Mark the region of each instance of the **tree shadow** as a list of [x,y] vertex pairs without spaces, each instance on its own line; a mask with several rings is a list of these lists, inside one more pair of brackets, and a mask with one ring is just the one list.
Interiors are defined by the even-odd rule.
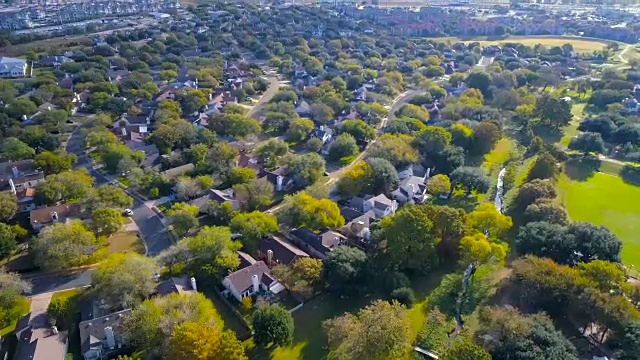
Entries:
[[597,157],[593,157],[582,156],[577,158],[571,158],[565,162],[565,172],[570,179],[578,181],[585,181],[592,177],[595,172],[600,172],[600,168],[601,162]]
[[547,126],[541,125],[536,125],[532,127],[532,129],[535,135],[543,139],[544,142],[548,144],[553,144],[558,142],[562,139],[563,135],[562,129],[558,129]]

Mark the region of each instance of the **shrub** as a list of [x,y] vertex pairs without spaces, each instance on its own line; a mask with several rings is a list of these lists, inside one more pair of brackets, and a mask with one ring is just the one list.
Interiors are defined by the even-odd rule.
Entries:
[[66,298],[57,298],[52,300],[47,309],[47,313],[51,318],[55,319],[57,324],[63,323],[63,320],[69,316],[71,307],[69,298],[65,297]]
[[416,299],[413,290],[407,287],[403,287],[394,290],[391,294],[391,299],[397,301],[401,304],[406,306],[407,308],[411,308],[415,303]]

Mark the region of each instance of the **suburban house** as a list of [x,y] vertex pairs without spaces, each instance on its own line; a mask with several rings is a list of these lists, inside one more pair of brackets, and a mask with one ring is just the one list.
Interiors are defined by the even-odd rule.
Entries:
[[234,192],[232,188],[229,188],[224,190],[210,189],[209,192],[209,199],[220,203],[220,204],[228,202],[232,205],[233,209],[239,209],[239,203],[235,196]]
[[294,185],[294,180],[287,175],[288,171],[288,167],[284,166],[285,167],[280,167],[272,171],[267,171],[264,176],[268,181],[274,185],[275,191],[288,191],[292,189]]
[[74,92],[74,95],[72,101],[73,106],[72,113],[85,109],[88,100],[91,94],[89,91],[85,90],[84,92],[78,93]]
[[368,195],[364,197],[353,197],[350,201],[350,207],[362,213],[366,213],[372,210],[377,220],[394,214],[398,207],[398,204],[396,200],[391,200],[383,194],[375,196]]
[[270,274],[269,268],[264,261],[257,261],[252,264],[234,272],[228,275],[223,279],[222,283],[226,290],[222,294],[227,297],[232,296],[237,300],[241,302],[244,297],[263,294],[266,295],[277,294],[286,289],[284,285],[280,284],[278,280]]
[[[99,313],[92,310],[89,312],[81,312],[82,321],[79,324],[79,331],[81,348],[81,352],[85,360],[96,360],[106,358],[110,354],[119,349],[123,346],[122,333],[122,319],[131,314],[131,309],[126,309],[98,317],[92,316]],[[96,308],[92,301],[91,307]]]
[[26,76],[27,65],[27,61],[23,59],[14,58],[6,57],[0,57],[0,78],[11,78],[22,77]]
[[35,193],[35,188],[30,187],[20,192],[16,192],[15,194],[18,200],[18,212],[25,212],[33,210],[36,208],[34,197]]
[[51,67],[58,68],[63,64],[67,62],[72,62],[74,61],[70,58],[65,56],[54,56],[50,55],[52,56],[44,56],[38,59],[37,63],[41,66],[46,67]]
[[300,117],[310,117],[312,114],[310,105],[307,101],[303,100],[300,100],[294,110]]
[[113,128],[116,134],[127,135],[122,129],[126,129],[127,132],[134,132],[142,134],[145,134],[149,132],[148,128],[152,117],[152,113],[146,115],[139,115],[135,116],[124,114],[113,123]]
[[14,194],[24,191],[29,188],[32,188],[45,181],[45,177],[43,172],[39,171],[34,171],[34,172],[22,174],[14,173],[16,176],[8,179],[9,185],[11,189]]
[[54,223],[64,223],[78,217],[80,213],[80,207],[78,204],[68,205],[63,204],[61,205],[44,207],[30,211],[30,223],[33,229],[38,232],[44,227]]
[[16,360],[64,360],[67,352],[69,339],[67,331],[58,331],[57,327],[48,325],[48,317],[45,311],[41,313],[29,313],[19,320],[16,326],[15,334],[18,341],[16,350],[13,359]]
[[366,213],[362,213],[354,209],[347,207],[342,207],[340,210],[341,214],[345,220],[345,226],[339,229],[339,232],[349,238],[353,238],[358,240],[367,242],[371,237],[370,225],[375,221],[375,214],[373,210],[371,210]]
[[257,154],[240,153],[236,158],[235,163],[236,167],[241,167],[255,169],[259,174],[264,168],[263,164],[262,162]]
[[307,253],[277,236],[272,235],[262,240],[259,247],[259,253],[269,267],[270,267],[280,264],[289,265],[301,258],[310,257]]
[[206,195],[192,200],[188,202],[191,205],[197,206],[201,212],[204,212],[205,207],[209,201],[215,201],[221,204],[226,203],[230,203],[233,209],[239,209],[239,203],[235,196],[232,188],[230,188],[225,190],[209,189]]
[[320,126],[319,128],[315,128],[310,134],[309,137],[312,138],[317,138],[321,140],[322,140],[323,144],[325,144],[332,140],[332,132],[331,130],[324,127],[325,126]]
[[412,203],[423,203],[428,197],[426,183],[426,177],[418,177],[413,175],[402,180],[399,184],[398,188],[391,193],[392,198],[401,204]]
[[185,174],[186,173],[194,170],[195,168],[194,164],[190,163],[184,165],[172,168],[161,172],[160,174],[165,178],[171,180],[173,180],[180,176]]
[[290,236],[291,241],[312,256],[317,258],[324,259],[335,247],[346,244],[347,238],[343,235],[337,232],[331,230],[327,230],[321,233],[317,234],[306,228],[299,228],[291,231]]
[[163,296],[168,295],[174,293],[190,295],[197,291],[197,286],[195,278],[184,275],[179,277],[172,277],[163,281],[159,283],[156,287],[155,295],[159,296]]
[[107,73],[108,78],[111,83],[118,83],[125,79],[129,74],[129,70],[109,70]]

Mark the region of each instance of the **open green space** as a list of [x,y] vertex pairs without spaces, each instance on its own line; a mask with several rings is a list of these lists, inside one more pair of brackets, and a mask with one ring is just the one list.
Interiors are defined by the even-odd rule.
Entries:
[[120,252],[121,253],[126,253],[132,251],[142,254],[146,254],[145,247],[141,239],[137,237],[137,231],[127,231],[121,230],[108,238],[108,244],[109,254]]
[[568,43],[572,44],[576,52],[591,52],[606,49],[609,41],[592,38],[569,37],[559,36],[509,36],[504,38],[474,37],[455,37],[435,38],[435,40],[441,41],[462,42],[468,43],[475,42],[479,42],[481,46],[496,45],[500,45],[506,43],[520,43],[527,46],[533,46],[540,44],[548,47],[561,46]]
[[625,264],[635,266],[640,266],[640,258],[638,254],[640,250],[640,240],[637,236],[640,232],[640,223],[638,219],[640,215],[640,187],[627,183],[620,177],[601,172],[595,172],[582,165],[568,164],[566,172],[559,177],[557,186],[558,192],[558,198],[566,208],[572,220],[577,221],[587,221],[599,225],[604,225],[610,228],[623,242],[622,259]]

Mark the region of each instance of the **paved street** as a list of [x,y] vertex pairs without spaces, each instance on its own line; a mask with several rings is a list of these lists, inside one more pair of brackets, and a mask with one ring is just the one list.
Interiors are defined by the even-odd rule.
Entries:
[[[172,240],[158,216],[148,207],[143,202],[138,200],[134,196],[134,205],[132,209],[134,213],[132,217],[140,230],[146,243],[149,256],[155,256],[172,245]],[[31,276],[26,276],[33,284],[32,294],[40,294],[45,292],[58,291],[90,285],[92,270],[83,270],[72,274],[64,275],[39,276],[35,274]],[[76,154],[78,158],[78,162],[74,165],[74,169],[84,168],[89,170],[90,174],[96,179],[96,185],[102,185],[108,183],[108,179],[93,169],[89,160],[85,154],[83,140],[79,129],[72,134],[72,135],[67,143],[66,148],[68,152]]]

